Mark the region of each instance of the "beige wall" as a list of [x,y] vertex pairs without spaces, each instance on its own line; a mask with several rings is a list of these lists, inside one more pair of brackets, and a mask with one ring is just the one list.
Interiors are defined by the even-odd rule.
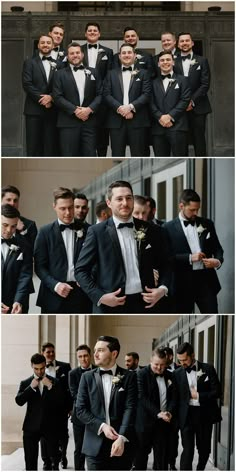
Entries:
[[27,217],[36,221],[39,227],[52,221],[55,217],[55,213],[52,207],[52,193],[54,188],[61,186],[72,188],[81,188],[93,179],[103,173],[114,165],[113,159],[106,158],[88,159],[90,158],[60,159],[45,158],[38,159],[16,158],[2,158],[2,186],[9,184],[18,187],[21,193],[20,210],[23,216]]
[[33,315],[16,315],[6,316],[2,315],[2,326],[2,454],[9,453],[21,446],[22,431],[21,430],[26,406],[20,407],[14,401],[20,381],[33,374],[29,361],[33,353],[40,351],[41,343],[48,341],[55,343],[57,359],[67,362],[71,362],[72,368],[77,366],[75,350],[80,343],[88,343],[93,350],[96,339],[99,335],[113,335],[119,338],[121,345],[121,350],[118,360],[119,365],[124,366],[124,357],[127,351],[136,350],[140,355],[140,364],[144,365],[149,362],[153,338],[158,336],[179,317],[174,315],[134,316],[92,316],[46,315],[41,316]]

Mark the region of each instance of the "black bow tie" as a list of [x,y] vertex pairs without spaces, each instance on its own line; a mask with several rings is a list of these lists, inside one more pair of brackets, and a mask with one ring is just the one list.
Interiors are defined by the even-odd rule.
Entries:
[[54,366],[53,362],[49,362],[51,363],[47,363],[46,366],[48,369],[51,365],[53,367]]
[[17,243],[15,238],[13,237],[9,239],[1,238],[1,242],[2,244],[5,243],[9,246],[13,245],[11,244],[15,244]]
[[75,225],[76,224],[72,223],[67,225],[61,224],[59,226],[61,232],[62,232],[67,228],[72,229],[70,230],[74,230],[75,229]]
[[131,71],[132,73],[132,67],[131,66],[129,67],[122,67],[122,71],[124,72],[127,71]]
[[52,49],[56,52],[59,52],[59,48],[60,50],[59,46],[55,47]]
[[192,366],[191,368],[191,366],[186,368],[185,370],[189,373],[192,371],[196,371],[196,365]]
[[73,69],[75,72],[79,70],[84,70],[84,66],[82,65],[78,66],[74,66]]
[[154,373],[155,378],[160,377],[164,377],[164,374],[160,374]]
[[191,54],[189,54],[185,56],[181,56],[182,60],[185,61],[187,59],[191,59]]
[[190,225],[195,226],[195,220],[184,220],[183,222],[185,227],[187,227],[190,223]]
[[88,47],[89,49],[93,48],[97,49],[98,47],[98,45],[96,44],[88,44]]
[[87,368],[87,369],[82,368],[82,372],[85,373],[83,372],[91,371],[91,368]]
[[128,222],[130,223],[119,223],[117,227],[119,229],[121,229],[125,227],[132,228],[133,228],[134,225],[133,222]]
[[40,377],[36,378],[36,380],[40,381],[44,378],[43,377]]
[[57,62],[50,56],[46,57],[48,56],[43,56],[42,59],[42,61],[46,60],[54,62]]
[[100,370],[102,369],[99,370],[100,376],[101,376],[105,374],[108,374],[113,376],[113,374],[112,370]]
[[161,78],[163,80],[166,78],[170,78],[171,80],[171,74],[163,75],[162,73]]

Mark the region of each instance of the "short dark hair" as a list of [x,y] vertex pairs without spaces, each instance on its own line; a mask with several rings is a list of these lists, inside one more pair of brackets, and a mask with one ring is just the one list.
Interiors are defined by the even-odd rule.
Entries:
[[138,203],[139,204],[144,206],[144,204],[145,206],[147,202],[145,197],[140,195],[134,195],[134,202]]
[[80,47],[81,50],[81,46],[79,42],[73,41],[67,46],[67,50],[68,52],[69,48],[74,47]]
[[120,344],[118,339],[114,337],[110,336],[99,336],[97,339],[97,341],[103,341],[108,343],[108,347],[111,352],[116,351],[114,350],[118,351],[118,355],[120,351]]
[[193,347],[190,343],[186,342],[184,342],[184,343],[180,345],[177,349],[177,354],[182,354],[187,353],[188,356],[191,356],[194,352]]
[[170,31],[165,31],[161,33],[161,38],[164,34],[165,35],[169,34],[173,36],[172,37],[176,39],[176,34]]
[[88,200],[85,194],[77,192],[77,193],[74,194],[74,198],[77,199],[82,199],[87,201],[88,204]]
[[178,41],[180,37],[180,36],[185,35],[189,35],[192,41],[193,41],[193,38],[191,33],[189,32],[180,32],[178,35]]
[[125,356],[132,356],[134,360],[138,360],[139,362],[139,354],[136,352],[129,352],[125,354],[127,355]]
[[190,203],[190,201],[196,202],[200,202],[201,200],[199,195],[192,189],[184,189],[180,196],[179,202],[184,204],[185,205]]
[[20,199],[20,193],[19,189],[14,186],[10,185],[5,185],[7,186],[2,187],[1,192],[1,198],[3,198],[4,197],[6,193],[12,193],[16,194]]
[[119,49],[119,53],[121,53],[121,51],[124,47],[128,47],[132,48],[135,53],[135,49],[133,45],[125,43],[124,43],[122,44],[121,45]]
[[157,356],[161,359],[165,359],[164,358],[166,359],[166,352],[164,348],[155,348],[152,352],[152,358],[153,356]]
[[107,191],[107,196],[108,200],[111,200],[112,196],[112,194],[113,188],[117,188],[121,187],[125,188],[126,187],[130,189],[133,196],[133,191],[132,187],[130,183],[126,181],[119,180],[110,184]]
[[53,32],[52,31],[55,27],[59,27],[60,28],[64,30],[62,31],[65,31],[65,27],[63,23],[59,22],[57,22],[55,23],[49,27],[49,32]]
[[76,353],[77,352],[80,350],[86,350],[90,356],[91,354],[91,350],[89,346],[85,344],[83,344],[79,345],[76,349]]
[[105,200],[103,201],[101,201],[96,204],[95,212],[97,217],[100,217],[101,216],[101,212],[104,211],[105,211],[109,210],[109,206],[108,208],[107,204]]
[[20,216],[20,212],[13,206],[9,204],[3,204],[5,205],[1,205],[1,215],[7,218],[13,219],[14,218],[19,218]]
[[146,202],[150,204],[150,208],[152,209],[156,209],[156,202],[153,198],[149,196],[145,196],[146,200]]
[[85,33],[90,26],[95,26],[99,31],[100,33],[100,27],[99,23],[95,22],[88,22],[85,27]]
[[158,60],[163,56],[166,55],[170,55],[173,59],[173,55],[171,50],[165,50],[167,51],[162,51],[159,53]]
[[43,357],[43,355],[39,353],[34,353],[36,354],[32,355],[31,360],[31,364],[35,364],[35,365],[43,363],[47,364],[46,363],[46,359],[44,355]]
[[69,189],[67,188],[59,187],[53,191],[54,203],[56,203],[58,199],[62,198],[63,199],[70,199],[70,198],[74,200],[75,197],[73,192]]
[[52,42],[53,44],[53,40],[51,36],[47,33],[44,33],[40,34],[40,35],[38,39],[38,43],[42,37],[46,37],[50,38],[50,39]]
[[41,350],[42,350],[43,353],[47,348],[51,348],[55,349],[55,347],[53,343],[49,342],[45,342],[42,346]]
[[173,357],[174,354],[173,349],[169,347],[164,347],[164,349],[167,355],[172,355]]
[[125,27],[123,31],[123,35],[125,35],[126,32],[132,30],[133,32],[134,30],[137,35],[138,37],[138,33],[136,29],[137,28],[135,28],[132,26],[128,26],[126,27]]

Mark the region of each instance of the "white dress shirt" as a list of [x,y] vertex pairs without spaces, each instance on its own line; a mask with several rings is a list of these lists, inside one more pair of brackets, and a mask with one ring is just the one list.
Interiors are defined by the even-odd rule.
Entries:
[[2,257],[3,257],[4,262],[5,262],[9,252],[10,248],[8,244],[4,242],[4,243],[1,244]]
[[[122,71],[123,88],[124,92],[123,97],[123,105],[128,105],[129,103],[129,90],[131,78],[132,73],[133,69],[133,66],[130,67],[132,67],[132,71]],[[122,66],[122,68],[125,67],[127,66]]]
[[[137,247],[137,243],[134,237],[134,232],[133,228],[125,227],[119,230],[117,227],[121,221],[117,219],[114,215],[113,218],[117,233],[120,245],[124,263],[126,275],[126,279],[125,292],[126,295],[131,294],[141,293],[143,291],[139,271],[138,256]],[[133,222],[133,218],[132,218],[127,222]]]
[[[190,59],[186,59],[182,61],[183,70],[185,78],[186,77],[188,77],[190,68],[190,63],[192,59],[193,55],[193,53],[191,53],[191,57]],[[189,54],[181,54],[181,58],[182,57]]]
[[56,378],[56,361],[54,360],[53,362],[52,360],[53,366],[46,367],[45,372],[48,375],[52,377]]
[[78,70],[75,73],[74,69],[74,65],[70,64],[71,69],[75,80],[78,91],[79,92],[80,102],[78,105],[78,106],[82,106],[84,99],[84,93],[85,87],[86,75],[84,69]]
[[[110,403],[110,399],[112,388],[112,379],[113,377],[109,374],[105,374],[101,376],[101,378],[103,386],[104,398],[105,406],[106,420],[106,424],[110,425],[109,407]],[[114,377],[116,372],[117,366],[117,364],[115,364],[111,369]],[[102,368],[101,368],[101,370],[106,370]]]
[[[196,222],[194,226],[190,224],[187,226],[184,225],[184,222],[186,219],[182,217],[181,213],[179,213],[179,219],[180,219],[183,230],[191,250],[191,254],[193,254],[197,253],[202,252],[200,245],[198,232],[197,231],[197,227]],[[204,269],[204,265],[202,261],[200,261],[192,262],[191,257],[191,255],[189,260],[193,267],[193,270],[200,270]]]
[[99,46],[97,43],[97,48],[91,47],[93,48],[89,48],[89,42],[87,45],[88,59],[88,63],[89,67],[95,68],[96,66],[97,59]]
[[[68,265],[67,278],[67,282],[71,281],[75,281],[74,268],[74,255],[75,235],[75,231],[71,230],[70,228],[66,228],[61,234],[63,239],[67,256]],[[58,224],[64,224],[63,222],[58,219]],[[71,223],[75,221],[73,219],[73,221]]]
[[[42,63],[46,74],[47,80],[48,81],[51,69],[51,64],[49,60],[43,60]],[[45,56],[41,53],[39,53],[39,55],[42,61],[42,57]],[[51,52],[50,55],[52,58]]]
[[[190,373],[186,371],[188,383],[189,383],[189,388],[194,388],[197,392],[197,364],[196,367],[196,371],[192,370]],[[199,399],[192,399],[192,397],[189,401],[189,405],[194,406],[200,406]]]
[[[167,89],[169,85],[169,83],[171,79],[168,77],[167,76],[164,80],[163,78],[163,84],[165,92],[166,92]],[[172,77],[173,75],[173,70],[170,74],[172,79]],[[162,75],[166,75],[164,74],[162,73]]]

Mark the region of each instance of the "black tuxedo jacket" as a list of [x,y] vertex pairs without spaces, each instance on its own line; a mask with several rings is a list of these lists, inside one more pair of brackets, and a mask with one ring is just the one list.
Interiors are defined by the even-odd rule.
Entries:
[[[73,423],[80,423],[79,419],[77,418],[76,411],[76,403],[78,391],[79,386],[82,375],[85,373],[85,370],[80,367],[77,367],[69,371],[68,379],[70,392],[70,393],[73,400],[73,411],[71,417],[72,424]],[[92,370],[96,367],[92,365]]]
[[[160,412],[160,402],[159,389],[157,383],[156,378],[151,369],[150,364],[137,372],[138,396],[138,400],[136,422],[136,431],[140,433],[140,432],[149,431],[153,429],[156,425],[158,421],[162,421],[157,416]],[[164,377],[166,385],[166,393],[167,405],[166,410],[173,414],[172,393],[172,373],[166,370],[164,374]]]
[[[187,290],[190,285],[192,290],[192,266],[189,261],[189,256],[191,252],[188,242],[183,230],[179,217],[175,218],[175,219],[164,224],[163,228],[166,234],[169,244],[170,251],[173,262],[176,280],[183,287]],[[198,227],[202,226],[203,230],[199,238],[201,250],[205,253],[207,258],[215,257],[223,264],[223,249],[221,246],[217,236],[214,224],[211,220],[197,216],[196,223]],[[221,288],[215,269],[202,269],[207,275],[209,285],[216,294],[220,291]]]
[[11,307],[14,302],[24,303],[24,300],[29,294],[34,292],[32,281],[33,268],[32,255],[32,251],[24,236],[17,234],[15,236],[17,250],[13,251],[9,250],[6,260],[4,261],[1,254],[2,274],[2,302]]
[[[96,457],[100,450],[105,436],[103,433],[99,435],[97,433],[102,423],[106,421],[103,387],[101,377],[99,373],[99,369],[95,369],[82,375],[79,388],[76,404],[76,410],[79,420],[86,425],[82,452],[87,455]],[[122,368],[117,366],[116,374],[122,377],[119,382],[112,386],[109,409],[110,423],[120,435],[125,436],[128,440],[132,442],[133,438],[134,425],[136,409],[137,393],[137,378],[135,374]]]
[[47,431],[56,432],[58,429],[58,411],[59,413],[63,403],[63,398],[61,394],[61,390],[59,381],[53,377],[47,376],[53,382],[53,387],[49,390],[44,385],[42,396],[38,387],[36,389],[32,389],[30,385],[34,377],[33,375],[25,380],[21,381],[18,392],[15,398],[16,403],[20,406],[27,404],[27,408],[22,430],[29,433],[33,433]]
[[[81,287],[94,303],[94,308],[100,313],[100,307],[95,306],[104,293],[110,293],[121,287],[121,297],[125,294],[126,273],[116,228],[112,217],[107,220],[89,228],[86,239],[75,268],[75,275]],[[137,242],[140,277],[144,289],[146,285],[151,288],[155,287],[153,275],[153,268],[159,269],[159,285],[165,284],[168,288],[170,275],[169,268],[167,247],[163,235],[161,227],[133,218],[135,229],[146,228],[146,236],[139,246]],[[92,275],[92,269],[96,264],[96,281]]]
[[[40,229],[37,236],[34,249],[35,271],[41,281],[37,302],[37,306],[45,306],[45,302],[49,311],[51,310],[55,312],[61,305],[63,298],[58,295],[54,290],[54,288],[58,282],[66,282],[68,266],[67,256],[63,239],[57,220]],[[79,253],[83,245],[88,226],[87,222],[84,226],[84,234],[82,238],[77,238],[75,231],[74,258],[74,263],[78,259]],[[81,291],[81,296],[86,296],[82,293]]]
[[[57,127],[77,127],[84,123],[83,121],[78,119],[74,114],[76,107],[80,105],[80,100],[79,93],[71,68],[69,64],[67,66],[56,73],[54,77],[53,90],[53,96],[55,104],[58,109],[58,114]],[[86,107],[90,107],[93,111],[86,122],[86,125],[96,126],[96,112],[98,111],[102,98],[102,84],[96,70],[88,67],[85,71],[86,76],[83,102],[81,106]]]
[[[95,68],[98,72],[103,81],[105,77],[108,71],[108,70],[112,68],[113,52],[113,50],[100,44],[98,44],[98,54]],[[81,46],[81,50],[83,51],[84,55],[83,64],[87,67],[89,66],[88,55],[88,43],[86,43]]]
[[44,67],[41,59],[39,55],[38,55],[30,59],[25,60],[23,67],[22,78],[22,82],[26,97],[24,109],[24,114],[27,115],[46,116],[44,115],[55,117],[56,110],[55,105],[48,109],[38,103],[40,99],[42,94],[52,95],[52,89],[53,77],[55,73],[55,69],[51,68],[48,82],[46,75]]
[[[197,114],[207,114],[211,112],[211,106],[207,95],[210,85],[210,71],[209,64],[207,59],[199,55],[193,54],[192,60],[196,62],[190,66],[188,80],[189,87],[191,91],[191,99],[194,103],[193,112]],[[183,71],[181,55],[180,57],[179,55],[175,61],[174,71],[178,74],[183,75]]]
[[64,398],[63,406],[62,410],[66,412],[67,414],[72,410],[73,402],[72,396],[71,396],[69,388],[68,380],[69,372],[71,371],[71,367],[69,363],[58,361],[56,359],[56,377],[60,383],[61,388]]
[[[218,377],[214,367],[209,364],[197,361],[197,371],[199,375],[197,383],[197,390],[199,394],[199,400],[200,406],[194,408],[198,408],[200,417],[202,423],[211,424],[221,421],[220,409],[217,404],[217,400],[221,395],[221,389]],[[180,428],[181,429],[185,426],[189,407],[189,401],[191,397],[186,370],[182,367],[175,370],[172,375],[173,387],[173,396],[174,408],[176,409]]]
[[[137,55],[135,63],[135,69],[139,70],[144,69],[148,71],[150,77],[153,77],[155,71],[153,58],[151,55],[144,51],[136,47],[135,51]],[[113,68],[118,69],[116,68],[121,68],[121,63],[119,59],[119,53],[116,53],[113,57]]]
[[159,78],[154,79],[152,83],[152,99],[151,103],[152,123],[152,134],[165,134],[166,128],[160,125],[159,120],[163,114],[170,114],[173,119],[173,126],[167,129],[172,132],[179,131],[188,131],[188,125],[187,116],[185,111],[190,101],[191,93],[189,88],[187,79],[179,75],[173,74],[172,79],[175,82],[169,83],[166,92],[163,85],[163,80]]
[[22,216],[20,216],[20,220],[23,222],[24,226],[22,230],[20,231],[17,230],[17,234],[18,232],[22,237],[23,235],[32,248],[33,251],[34,244],[37,234],[37,227],[35,222]]
[[150,127],[149,105],[148,107],[151,97],[151,82],[147,71],[141,70],[133,69],[137,71],[137,73],[131,77],[129,92],[129,103],[133,104],[136,111],[132,120],[127,120],[117,113],[117,109],[123,104],[123,97],[124,93],[122,75],[121,69],[114,69],[108,72],[104,85],[104,89],[103,94],[105,102],[109,107],[106,124],[106,127],[111,128],[121,128],[124,119],[130,128],[145,127]]

